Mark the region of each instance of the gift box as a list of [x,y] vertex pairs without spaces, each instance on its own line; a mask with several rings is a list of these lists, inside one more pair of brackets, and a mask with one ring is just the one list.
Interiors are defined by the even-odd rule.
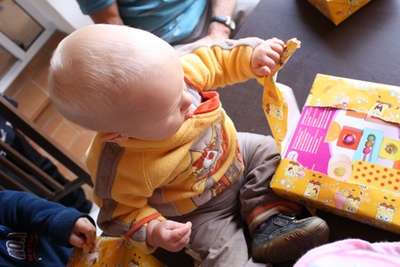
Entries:
[[313,5],[336,25],[337,25],[343,21],[363,6],[372,0],[307,0]]
[[400,87],[326,75],[318,74],[315,79],[299,120],[286,146],[282,152],[282,160],[271,182],[272,189],[279,195],[304,204],[312,210],[320,209],[393,232],[400,233]]

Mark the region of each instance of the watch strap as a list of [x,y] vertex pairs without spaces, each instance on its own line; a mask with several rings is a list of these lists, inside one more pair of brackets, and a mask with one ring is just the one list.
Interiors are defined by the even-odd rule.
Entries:
[[236,27],[236,25],[235,23],[230,16],[215,16],[211,18],[211,22],[217,22],[221,23],[225,25],[231,29],[231,31],[234,31]]

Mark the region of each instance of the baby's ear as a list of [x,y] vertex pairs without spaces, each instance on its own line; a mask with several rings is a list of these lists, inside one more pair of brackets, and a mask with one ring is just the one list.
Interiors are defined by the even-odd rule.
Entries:
[[126,141],[129,137],[125,135],[118,133],[107,133],[100,137],[100,141],[103,142],[114,142],[116,143]]

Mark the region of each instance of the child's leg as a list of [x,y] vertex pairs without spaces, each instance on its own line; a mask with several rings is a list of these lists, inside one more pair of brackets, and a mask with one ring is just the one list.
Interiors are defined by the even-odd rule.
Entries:
[[300,214],[301,205],[277,196],[272,190],[269,185],[272,177],[280,161],[280,155],[275,141],[270,137],[261,135],[245,133],[239,133],[238,137],[245,167],[244,178],[244,184],[241,190],[240,198],[241,204],[241,215],[244,221],[247,222],[252,238],[252,255],[256,260],[274,263],[295,259],[299,257],[308,250],[327,241],[329,234],[329,230],[326,224],[322,219],[315,217],[311,217],[299,220],[293,215]]
[[169,219],[182,222],[190,221],[193,223],[190,245],[185,251],[197,262],[196,266],[233,266],[267,266],[266,264],[254,263],[250,258],[244,231],[245,226],[240,218],[238,201],[241,184],[238,180],[220,194],[203,205],[191,213],[180,217],[170,217]]
[[251,234],[259,226],[274,215],[284,212],[291,214],[299,214],[301,210],[301,206],[294,202],[281,198],[275,194],[269,185],[272,177],[280,162],[281,157],[274,139],[270,136],[265,136],[256,134],[244,133],[238,133],[240,147],[245,167],[243,185],[241,189],[240,199],[242,207],[241,210],[241,216],[247,223]]

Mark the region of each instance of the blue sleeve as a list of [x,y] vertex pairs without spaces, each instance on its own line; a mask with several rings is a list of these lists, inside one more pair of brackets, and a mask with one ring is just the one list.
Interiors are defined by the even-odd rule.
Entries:
[[28,232],[33,232],[39,235],[48,237],[51,240],[56,244],[66,246],[70,245],[68,244],[69,235],[77,219],[81,217],[86,217],[95,225],[93,219],[88,215],[80,212],[75,209],[67,207],[55,202],[48,201],[32,194],[25,192],[6,190],[0,191],[0,203],[1,207],[0,216],[0,224],[17,230],[22,230]]
[[99,12],[101,10],[109,6],[117,0],[77,0],[78,3],[83,14],[88,15]]

